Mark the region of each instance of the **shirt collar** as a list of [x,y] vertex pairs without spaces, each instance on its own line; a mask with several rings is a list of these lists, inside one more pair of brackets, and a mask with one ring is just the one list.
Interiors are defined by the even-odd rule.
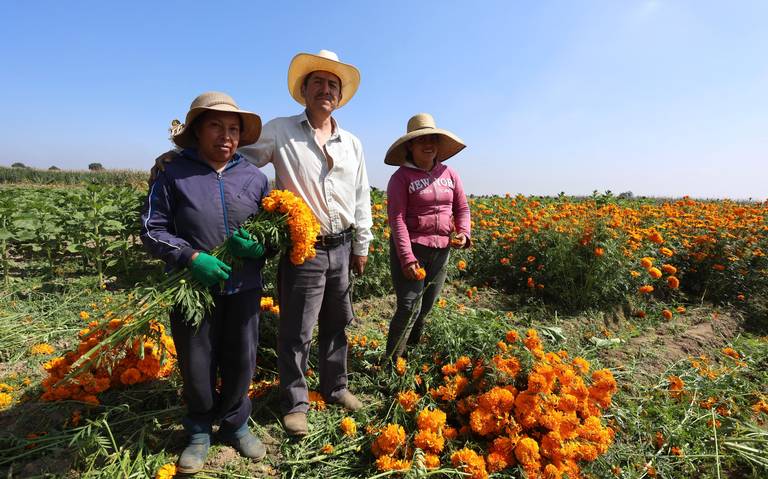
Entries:
[[[334,140],[341,141],[340,130],[337,122],[335,118],[331,117],[332,127],[332,132],[329,141]],[[298,123],[302,124],[306,123],[307,127],[311,130],[314,130],[308,119],[307,114],[305,110],[300,114],[295,117]]]

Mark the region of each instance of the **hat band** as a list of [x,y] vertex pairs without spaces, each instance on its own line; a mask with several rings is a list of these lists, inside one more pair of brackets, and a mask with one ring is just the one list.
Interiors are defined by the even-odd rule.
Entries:
[[232,107],[236,109],[240,109],[239,108],[238,106],[226,101],[217,101],[215,102],[209,103],[203,106],[197,107],[198,108],[209,108],[213,106],[220,105],[227,105]]

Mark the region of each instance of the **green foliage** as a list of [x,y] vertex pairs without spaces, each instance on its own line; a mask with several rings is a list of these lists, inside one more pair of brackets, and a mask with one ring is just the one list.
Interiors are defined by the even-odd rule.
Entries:
[[146,188],[149,175],[148,171],[126,170],[108,170],[104,169],[95,171],[83,170],[62,170],[53,166],[47,170],[26,167],[21,163],[16,163],[10,168],[0,166],[0,184],[58,185],[84,185],[94,183],[108,185],[131,186],[139,188]]

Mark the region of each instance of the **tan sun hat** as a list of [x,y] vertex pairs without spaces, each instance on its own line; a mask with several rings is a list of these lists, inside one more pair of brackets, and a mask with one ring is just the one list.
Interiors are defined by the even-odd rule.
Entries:
[[385,156],[385,163],[390,165],[399,166],[406,162],[407,150],[406,143],[411,140],[418,137],[433,134],[439,136],[438,145],[438,150],[436,158],[439,161],[444,161],[458,153],[466,146],[461,139],[452,133],[446,130],[436,128],[434,119],[429,113],[419,113],[410,118],[407,125],[407,133],[395,141],[388,150]]
[[301,88],[305,76],[315,71],[325,71],[335,74],[341,80],[341,99],[338,105],[340,107],[347,103],[354,95],[360,83],[360,74],[357,68],[352,65],[340,62],[336,53],[326,50],[320,50],[319,54],[299,53],[291,61],[288,72],[288,86],[291,96],[301,105],[306,106],[305,101],[301,94]]
[[205,112],[211,110],[225,112],[237,113],[242,118],[242,127],[238,147],[249,145],[257,141],[261,132],[261,119],[257,114],[240,109],[232,97],[225,93],[210,91],[201,94],[194,99],[186,116],[184,124],[172,124],[172,138],[175,144],[183,148],[196,147],[197,141],[191,127],[196,118]]

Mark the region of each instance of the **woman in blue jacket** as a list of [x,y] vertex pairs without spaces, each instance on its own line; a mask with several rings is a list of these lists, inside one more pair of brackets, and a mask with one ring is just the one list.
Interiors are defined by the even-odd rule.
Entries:
[[[251,404],[247,394],[256,362],[264,246],[251,240],[239,227],[248,217],[258,212],[262,199],[269,191],[267,178],[258,168],[241,158],[236,152],[237,148],[256,142],[261,132],[261,122],[258,115],[240,109],[232,98],[224,93],[206,92],[197,97],[192,103],[184,124],[173,136],[173,141],[182,149],[179,160],[168,164],[151,185],[142,219],[141,240],[153,256],[164,259],[170,269],[189,268],[193,277],[213,291],[214,305],[197,328],[189,324],[180,310],[173,310],[169,316],[183,382],[187,413],[183,421],[190,438],[178,461],[177,471],[191,475],[203,468],[208,451],[213,423],[218,421],[220,436],[247,457],[259,460],[267,453],[261,441],[251,434],[247,423],[251,410]],[[226,241],[231,255],[243,259],[236,270],[207,253]],[[216,390],[217,376],[221,379],[220,390]]]

